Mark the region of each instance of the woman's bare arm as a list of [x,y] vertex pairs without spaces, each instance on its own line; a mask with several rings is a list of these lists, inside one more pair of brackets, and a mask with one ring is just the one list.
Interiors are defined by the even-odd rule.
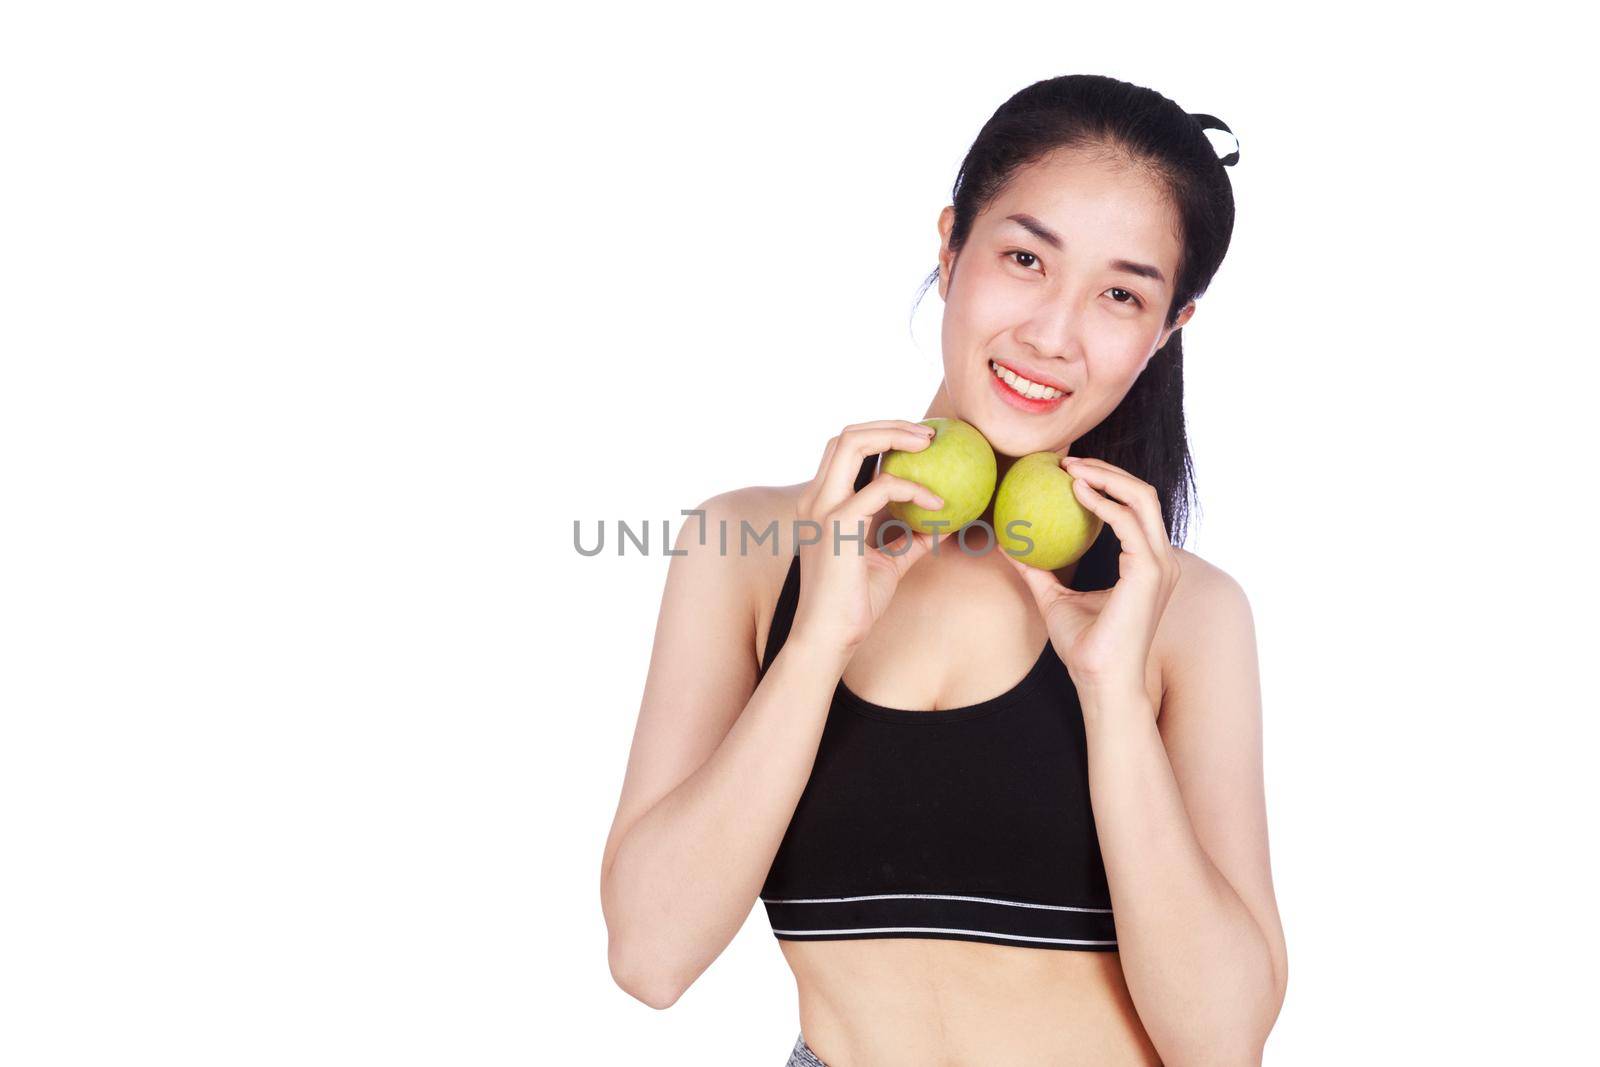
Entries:
[[[693,519],[681,527],[667,578],[641,707],[621,797],[602,861],[601,893],[613,976],[624,990],[653,1007],[668,1008],[738,933],[752,908],[811,772],[831,698],[848,656],[808,644],[802,634],[793,634],[757,686],[755,582],[775,570],[737,552],[740,519],[759,529],[776,517],[787,534],[781,489],[755,488],[725,494],[705,502],[706,545]],[[729,554],[719,555],[718,523],[729,522]],[[789,537],[780,537],[782,557],[790,555]]]

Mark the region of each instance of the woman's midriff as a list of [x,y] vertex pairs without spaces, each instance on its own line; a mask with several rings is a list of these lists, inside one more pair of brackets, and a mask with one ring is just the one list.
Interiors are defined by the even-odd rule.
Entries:
[[1160,1058],[1139,1021],[1123,977],[1118,953],[1037,949],[940,939],[885,938],[848,940],[778,942],[797,980],[801,1029],[808,1046],[830,1067],[1029,1067],[1160,1067]]

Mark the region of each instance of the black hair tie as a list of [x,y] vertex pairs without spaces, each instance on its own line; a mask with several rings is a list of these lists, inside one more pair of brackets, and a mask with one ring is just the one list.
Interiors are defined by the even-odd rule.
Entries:
[[1197,121],[1201,130],[1218,129],[1228,133],[1234,138],[1236,147],[1232,152],[1220,159],[1221,164],[1225,166],[1231,166],[1237,163],[1240,157],[1239,147],[1239,140],[1228,125],[1214,116],[1206,114],[1194,113],[1189,116]]

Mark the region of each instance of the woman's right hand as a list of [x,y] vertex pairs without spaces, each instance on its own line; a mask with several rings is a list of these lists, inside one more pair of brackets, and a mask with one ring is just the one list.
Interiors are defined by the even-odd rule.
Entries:
[[[885,545],[899,554],[874,547],[870,519],[891,501],[911,502],[928,509],[942,508],[944,501],[921,484],[880,472],[858,492],[853,487],[865,458],[891,449],[912,452],[928,447],[934,428],[903,420],[885,420],[851,425],[828,442],[816,476],[799,499],[797,526],[807,539],[821,533],[818,542],[800,547],[801,591],[793,625],[793,635],[845,655],[854,652],[886,608],[902,576],[932,548],[933,538],[925,533],[911,533],[908,547],[905,528],[900,528],[901,538]],[[835,540],[835,523],[840,535],[854,540]]]

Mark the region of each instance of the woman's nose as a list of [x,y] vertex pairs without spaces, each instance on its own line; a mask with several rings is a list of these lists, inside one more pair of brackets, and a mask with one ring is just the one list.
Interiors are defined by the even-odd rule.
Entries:
[[1070,358],[1077,347],[1078,316],[1063,300],[1042,305],[1016,330],[1017,339],[1033,348],[1041,358]]

